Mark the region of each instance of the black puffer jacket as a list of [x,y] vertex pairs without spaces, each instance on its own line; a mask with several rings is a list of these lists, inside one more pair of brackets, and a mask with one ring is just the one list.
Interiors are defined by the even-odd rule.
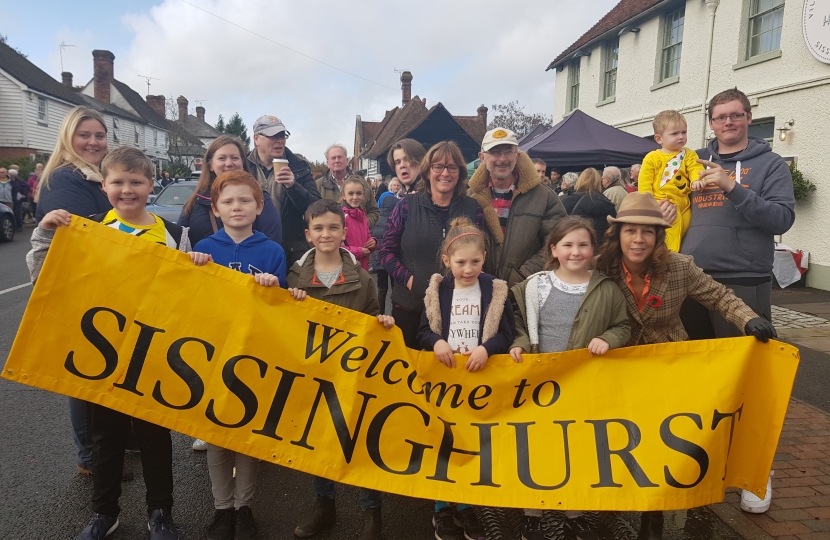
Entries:
[[609,226],[607,220],[607,216],[616,217],[616,209],[614,204],[606,197],[600,193],[591,193],[576,191],[561,198],[562,202],[568,214],[569,215],[582,216],[592,221],[597,237],[598,243],[602,244],[605,232]]
[[392,195],[384,198],[381,205],[380,210],[379,217],[377,222],[371,231],[371,235],[378,240],[378,244],[382,241],[386,228],[387,221],[393,210],[400,200],[396,196]]

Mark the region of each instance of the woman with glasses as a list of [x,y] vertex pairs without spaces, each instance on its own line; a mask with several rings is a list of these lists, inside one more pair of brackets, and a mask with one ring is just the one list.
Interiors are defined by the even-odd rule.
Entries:
[[415,193],[409,193],[397,204],[389,218],[380,251],[380,262],[393,279],[392,304],[392,315],[401,329],[407,346],[414,349],[420,349],[417,334],[424,305],[424,296],[430,277],[441,270],[439,251],[452,219],[456,217],[465,216],[483,231],[485,230],[482,208],[475,200],[466,196],[467,169],[463,155],[455,142],[438,142],[426,153],[419,167],[424,183],[423,189]]

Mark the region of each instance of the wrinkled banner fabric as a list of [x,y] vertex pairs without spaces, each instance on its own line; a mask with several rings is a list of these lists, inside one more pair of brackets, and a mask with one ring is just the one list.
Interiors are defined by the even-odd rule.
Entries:
[[690,508],[721,501],[728,485],[763,494],[784,419],[798,363],[798,350],[779,341],[763,345],[750,337],[632,347],[613,351],[598,359],[584,351],[528,356],[518,365],[505,355],[492,357],[480,373],[444,367],[429,353],[407,349],[397,328],[387,332],[375,318],[311,299],[296,303],[285,290],[257,286],[251,276],[212,264],[196,268],[187,255],[73,216],[70,226],[59,229],[33,292],[2,377],[96,403],[263,460],[346,483],[409,496],[493,506],[585,510],[653,510]]

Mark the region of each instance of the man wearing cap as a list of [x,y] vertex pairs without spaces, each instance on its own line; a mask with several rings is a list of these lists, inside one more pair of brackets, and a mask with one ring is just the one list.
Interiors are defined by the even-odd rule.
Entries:
[[510,286],[543,269],[546,258],[545,238],[558,220],[567,215],[559,197],[554,192],[543,185],[531,159],[526,153],[519,150],[516,133],[504,128],[496,128],[485,133],[479,157],[484,167],[478,167],[469,182],[468,194],[476,200],[482,208],[489,233],[487,255],[484,271],[507,281]]
[[[348,167],[347,152],[345,145],[337,143],[326,148],[325,154],[328,171],[316,181],[317,188],[322,198],[337,202],[341,202],[341,190],[343,182],[348,176],[356,174]],[[366,214],[370,229],[374,226],[379,217],[379,209],[369,182],[363,179],[364,199],[362,206]]]
[[[311,172],[309,164],[286,147],[286,141],[290,134],[280,119],[273,116],[264,115],[257,119],[253,127],[255,148],[247,156],[249,171],[258,180],[264,191],[270,193],[273,201],[281,216],[283,235],[282,246],[286,255],[286,263],[288,267],[301,258],[308,249],[305,233],[304,215],[309,205],[321,198]],[[288,160],[288,166],[280,168],[275,176],[273,159]]]

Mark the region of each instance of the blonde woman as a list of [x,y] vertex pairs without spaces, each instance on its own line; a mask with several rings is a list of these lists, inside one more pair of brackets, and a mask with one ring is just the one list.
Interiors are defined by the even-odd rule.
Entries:
[[[65,118],[61,126],[56,146],[42,174],[35,199],[38,203],[36,217],[38,222],[50,211],[60,209],[85,217],[108,212],[111,206],[101,188],[101,175],[99,166],[107,152],[107,129],[103,117],[96,111],[83,107],[75,107]],[[69,397],[70,420],[72,424],[74,440],[77,448],[78,471],[81,476],[92,476],[92,455],[93,445],[91,431],[87,421],[87,402]],[[133,473],[126,470],[123,479],[132,479]]]
[[92,215],[109,211],[111,206],[101,189],[101,174],[99,168],[100,164],[107,152],[107,128],[103,118],[98,112],[84,107],[76,107],[70,111],[62,123],[55,148],[43,172],[36,199],[38,206],[36,217],[39,222],[47,212],[58,209],[63,209],[73,214],[86,217]]

